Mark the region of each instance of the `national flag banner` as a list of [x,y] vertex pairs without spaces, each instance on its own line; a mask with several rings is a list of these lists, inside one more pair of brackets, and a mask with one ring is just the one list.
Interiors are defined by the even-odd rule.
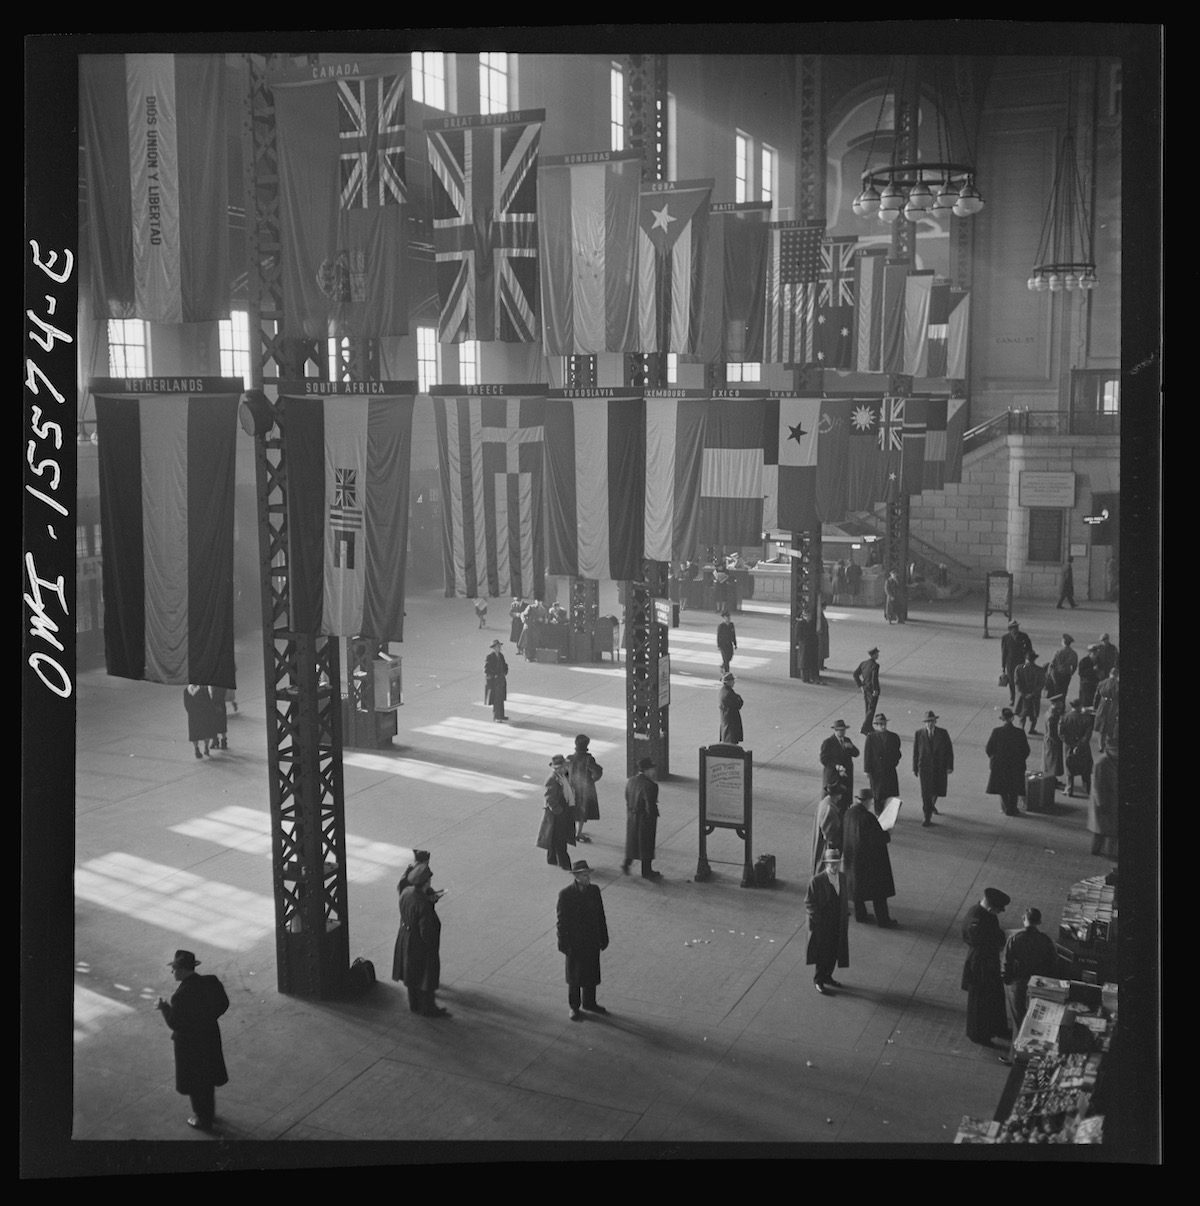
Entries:
[[542,597],[545,571],[544,486],[545,385],[434,386],[432,389],[438,445],[443,515],[443,555],[446,597]]
[[698,539],[700,545],[730,548],[760,544],[764,523],[764,466],[766,390],[738,390],[713,396],[706,407],[705,444],[702,463]]
[[931,286],[927,330],[926,378],[946,378],[949,322],[950,283],[945,280],[935,280]]
[[640,195],[638,250],[638,352],[694,354],[700,343],[708,227],[707,214],[713,179],[646,183]]
[[764,434],[764,530],[780,529],[793,532],[812,530],[820,525],[816,507],[816,487],[821,399],[783,395],[769,397],[765,403]]
[[431,167],[431,198],[438,297],[440,302],[439,339],[443,344],[468,341],[537,342],[541,334],[538,312],[538,161],[544,109],[428,120],[424,124]]
[[822,399],[818,427],[816,501],[817,517],[823,523],[836,523],[844,519],[847,508],[847,492],[852,400],[847,398]]
[[903,334],[903,373],[915,377],[926,377],[928,373],[928,346],[931,299],[934,276],[933,271],[913,271],[908,274],[905,281],[904,325]]
[[194,378],[94,379],[88,383],[96,406],[101,528],[103,533],[102,580],[106,669],[113,676],[175,685],[200,684],[235,688],[233,606],[234,495],[238,404],[244,385],[240,379]]
[[949,309],[947,323],[947,362],[945,376],[950,379],[965,380],[967,376],[967,365],[969,337],[970,291],[964,289],[951,288],[949,296]]
[[848,370],[854,365],[854,342],[852,337],[855,309],[855,269],[857,241],[853,235],[824,240],[820,245],[819,287],[817,297],[816,330],[811,364],[821,368]]
[[904,441],[903,437],[909,398],[896,396],[885,396],[881,401],[879,413],[879,425],[877,437],[881,459],[882,493],[877,501],[895,501],[900,497],[902,490],[902,477]]
[[639,152],[596,152],[541,158],[538,169],[537,201],[543,354],[561,356],[634,351],[636,344],[634,307],[639,206],[643,157]]
[[[885,467],[885,449],[890,445],[891,431],[884,433],[882,422],[885,398],[857,398],[852,401],[849,420],[846,509],[852,512],[866,511],[887,497],[887,479]],[[898,424],[893,413],[891,419],[898,445],[895,451],[899,453],[901,418]]]
[[770,246],[768,254],[765,293],[765,337],[764,360],[773,363],[806,365],[814,359],[816,303],[821,264],[821,243],[824,237],[823,225],[792,222],[771,222],[770,227]]
[[280,384],[280,425],[286,462],[291,571],[292,627],[299,632],[345,637],[364,635],[383,643],[402,640],[408,534],[412,417],[416,382],[333,383],[300,382]]
[[926,414],[925,451],[923,475],[923,490],[941,490],[945,483],[947,444],[947,412],[948,398],[944,396],[935,396],[927,399]]
[[286,78],[273,82],[279,173],[279,213],[283,335],[307,339],[335,337],[370,338],[408,333],[406,250],[405,92],[407,80],[398,62],[395,73],[289,82]]
[[901,465],[898,490],[905,495],[919,495],[925,487],[925,463],[927,444],[927,430],[931,399],[924,396],[911,396],[904,400]]
[[80,128],[86,188],[86,220],[94,315],[99,318],[135,318],[162,323],[213,321],[229,316],[232,291],[228,239],[228,141],[224,123],[213,116],[224,113],[227,81],[223,55],[130,54],[80,56]]
[[645,481],[645,541],[644,554],[647,559],[666,562],[693,559],[698,549],[697,533],[708,392],[670,389],[661,391],[645,390],[646,458]]
[[771,202],[746,202],[742,203],[712,203],[709,208],[702,338],[696,353],[707,363],[761,362],[763,358],[763,335],[765,282]]
[[855,358],[853,367],[857,372],[874,373],[883,372],[883,329],[884,271],[887,262],[888,248],[884,247],[859,248],[855,255]]
[[545,403],[545,459],[548,568],[551,574],[610,580],[633,580],[641,577],[645,529],[646,430],[643,397],[618,388],[599,387],[591,389],[550,390]]
[[953,396],[948,399],[947,408],[945,483],[957,483],[962,481],[963,444],[967,414],[967,398]]
[[883,371],[890,374],[905,374],[905,320],[907,296],[907,279],[912,270],[910,261],[888,259],[883,271],[882,329]]

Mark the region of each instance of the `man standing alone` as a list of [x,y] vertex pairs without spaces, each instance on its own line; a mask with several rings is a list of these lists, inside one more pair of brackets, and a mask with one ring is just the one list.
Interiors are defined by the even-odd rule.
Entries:
[[720,717],[719,741],[728,744],[740,744],[743,739],[743,728],[741,714],[743,699],[734,689],[735,676],[730,672],[723,674],[718,700]]
[[1006,1032],[1006,1006],[1000,962],[1006,940],[998,918],[1011,901],[1008,894],[993,888],[986,888],[982,899],[968,911],[962,931],[964,941],[969,948],[962,974],[961,986],[968,994],[967,1004],[966,1035],[973,1043],[991,1048],[993,1038]]
[[864,765],[875,800],[875,807],[878,812],[887,799],[899,796],[897,769],[902,757],[901,741],[898,735],[888,730],[886,716],[879,712],[874,719],[874,731],[868,735],[864,744]]
[[1073,610],[1077,606],[1074,596],[1073,565],[1073,558],[1069,555],[1062,576],[1059,598],[1056,607],[1061,609],[1066,602]]
[[198,961],[192,952],[178,949],[169,965],[179,986],[168,1002],[160,997],[156,1004],[172,1034],[176,1074],[176,1090],[189,1097],[194,1114],[187,1119],[188,1125],[200,1130],[212,1130],[215,1118],[215,1088],[228,1083],[218,1020],[228,1010],[229,1000],[217,976],[197,974]]
[[806,953],[806,963],[814,967],[814,985],[820,995],[831,995],[830,988],[842,987],[833,977],[834,967],[848,967],[848,919],[839,851],[831,848],[825,852],[822,870],[813,876],[806,891],[805,906],[808,919],[809,937]]
[[989,759],[990,770],[986,793],[1000,795],[1004,815],[1019,816],[1018,799],[1025,791],[1025,769],[1030,750],[1026,734],[1012,725],[1014,714],[1011,708],[1002,708],[1000,714],[1002,723],[993,730],[984,750]]
[[932,826],[932,815],[937,814],[936,801],[947,793],[947,776],[954,770],[953,747],[948,732],[935,724],[939,717],[930,710],[924,716],[924,727],[915,734],[913,750],[913,772],[920,782],[924,818],[923,827]]
[[650,879],[661,879],[661,873],[652,869],[652,862],[656,852],[656,832],[659,813],[658,804],[659,786],[651,774],[655,765],[651,758],[645,757],[637,762],[637,773],[626,782],[625,793],[627,815],[625,853],[621,867],[623,873],[628,874],[631,863],[636,859],[640,860],[642,877]]
[[1032,649],[1032,644],[1028,635],[1020,630],[1019,623],[1013,619],[1008,625],[1008,631],[1001,639],[1001,673],[1010,692],[1010,706],[1015,706],[1016,690],[1015,680],[1017,668],[1025,662]]
[[732,656],[737,647],[736,631],[728,610],[722,610],[721,615],[721,620],[717,627],[716,640],[721,656],[721,672],[724,674],[730,672]]
[[600,968],[600,953],[608,947],[609,940],[603,903],[599,888],[590,883],[590,867],[586,861],[580,859],[571,866],[574,882],[559,893],[557,904],[557,946],[565,957],[565,970],[571,1020],[582,1020],[582,1010],[605,1015],[608,1010],[596,1002],[596,988],[601,981]]
[[862,690],[865,708],[865,716],[860,732],[865,736],[872,732],[875,711],[880,693],[878,657],[879,652],[878,648],[873,648],[868,651],[868,656],[854,671],[853,678],[856,685]]

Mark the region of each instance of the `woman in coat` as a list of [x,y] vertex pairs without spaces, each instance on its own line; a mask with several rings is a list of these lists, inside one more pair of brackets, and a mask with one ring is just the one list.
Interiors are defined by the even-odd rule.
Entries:
[[448,1011],[435,1004],[435,992],[440,983],[440,945],[441,923],[435,911],[435,903],[442,893],[432,890],[431,883],[432,873],[427,862],[409,868],[399,886],[400,928],[395,945],[392,975],[393,981],[404,981],[407,990],[410,1010],[423,1016],[436,1017],[448,1016]]
[[1010,896],[996,889],[987,888],[981,901],[968,911],[962,931],[964,943],[969,947],[962,974],[961,987],[968,993],[966,1027],[967,1038],[982,1046],[991,1047],[993,1037],[1007,1034],[1007,1009],[1001,969],[1001,956],[1007,939],[1000,925],[999,916],[1010,902]]
[[513,598],[509,608],[510,622],[510,640],[518,650],[523,627],[522,615],[525,608],[525,602],[519,596]]
[[1000,713],[1002,723],[993,730],[985,747],[990,769],[986,793],[1000,795],[1004,815],[1019,816],[1018,799],[1025,795],[1025,776],[1030,747],[1025,733],[1012,725],[1014,714],[1012,708],[1003,708]]
[[743,698],[732,688],[735,681],[733,673],[728,672],[723,675],[719,698],[720,721],[719,742],[729,744],[740,744],[743,739],[743,727],[740,713],[743,705]]
[[595,784],[602,776],[602,768],[588,749],[590,741],[588,735],[580,734],[575,737],[575,752],[567,758],[568,774],[574,798],[573,804],[576,829],[575,834],[577,842],[591,842],[583,832],[586,821],[599,819],[598,800]]
[[[214,705],[208,687],[202,685],[190,684],[184,689],[183,700],[188,722],[188,739],[193,743],[194,753],[197,759],[210,755],[210,742],[217,740],[217,725]],[[203,754],[199,747],[203,742]]]
[[566,759],[561,755],[555,755],[550,764],[551,769],[544,785],[544,802],[543,831],[547,836],[547,863],[571,870],[571,860],[567,851],[568,845],[575,845],[575,815],[573,805],[573,796]]
[[507,721],[505,702],[507,693],[506,689],[507,663],[501,652],[502,642],[497,639],[491,643],[490,651],[485,660],[485,703],[490,703],[493,708],[493,721]]

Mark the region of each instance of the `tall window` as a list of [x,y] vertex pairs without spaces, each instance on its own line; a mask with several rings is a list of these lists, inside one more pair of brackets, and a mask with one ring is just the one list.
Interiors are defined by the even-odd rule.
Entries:
[[219,320],[219,339],[221,375],[225,377],[241,377],[245,385],[249,386],[251,377],[251,368],[248,312],[233,309],[229,320]]
[[745,202],[751,200],[752,141],[748,135],[737,130],[735,137],[735,202]]
[[459,353],[459,383],[463,385],[478,385],[480,373],[480,341],[464,341],[458,345]]
[[138,319],[108,320],[108,335],[110,372],[113,377],[144,377],[148,375],[147,338],[147,327],[145,321]]
[[727,362],[726,367],[726,382],[731,383],[740,382],[742,383],[761,381],[761,364],[757,362]]
[[610,149],[614,151],[624,151],[625,123],[625,88],[624,73],[620,64],[613,62],[610,69]]
[[776,150],[764,144],[761,149],[760,200],[776,203],[777,199],[778,154]]
[[412,99],[431,107],[442,109],[446,109],[445,64],[445,55],[441,52],[413,52],[411,76]]
[[509,76],[508,55],[504,52],[483,52],[479,56],[480,90],[481,113],[486,114],[506,112],[509,108],[508,99]]
[[437,330],[433,327],[417,327],[418,380],[418,392],[428,393],[430,387],[440,383],[439,372]]

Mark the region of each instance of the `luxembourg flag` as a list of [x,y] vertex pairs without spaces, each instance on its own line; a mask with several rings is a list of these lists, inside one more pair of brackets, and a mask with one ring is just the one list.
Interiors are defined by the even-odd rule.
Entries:
[[645,555],[647,559],[668,562],[692,558],[696,552],[707,399],[707,392],[670,390],[670,396],[655,396],[654,391],[646,391],[645,402],[646,437],[645,520]]

